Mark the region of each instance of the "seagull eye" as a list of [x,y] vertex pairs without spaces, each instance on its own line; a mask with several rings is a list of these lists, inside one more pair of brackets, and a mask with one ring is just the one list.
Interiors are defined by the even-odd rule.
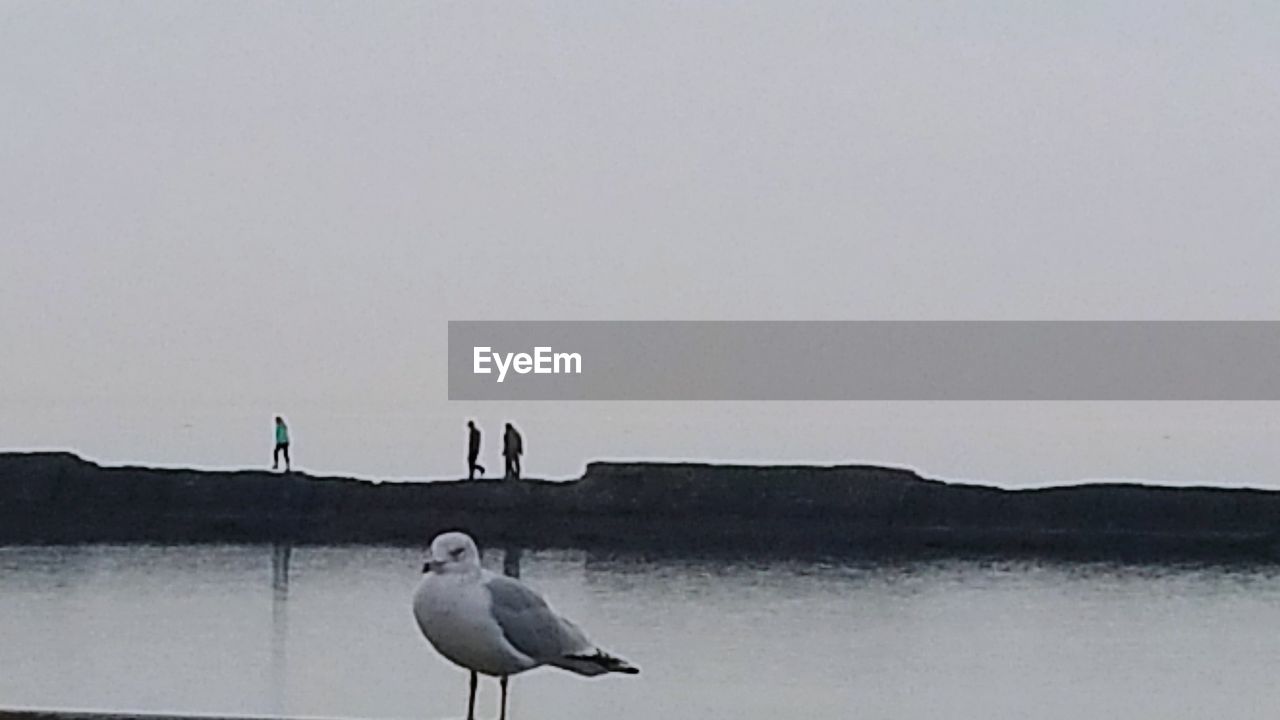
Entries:
[[464,548],[456,548],[449,552],[451,556],[456,559],[461,557],[464,551]]

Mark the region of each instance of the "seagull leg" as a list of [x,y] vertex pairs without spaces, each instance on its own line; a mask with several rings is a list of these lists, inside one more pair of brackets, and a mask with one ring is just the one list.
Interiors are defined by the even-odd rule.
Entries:
[[504,675],[500,677],[501,696],[500,713],[499,720],[506,720],[506,711],[508,688],[508,676]]
[[470,691],[469,696],[467,720],[475,720],[475,704],[478,681],[478,677],[476,671],[471,671],[470,676]]

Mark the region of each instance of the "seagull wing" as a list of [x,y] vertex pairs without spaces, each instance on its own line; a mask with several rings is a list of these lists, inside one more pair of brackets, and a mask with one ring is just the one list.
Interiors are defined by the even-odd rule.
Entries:
[[591,644],[578,628],[555,614],[540,595],[515,579],[494,575],[486,579],[485,586],[489,593],[492,613],[508,642],[520,652],[541,663],[552,663],[564,657],[591,650]]
[[539,594],[517,580],[500,575],[487,575],[484,584],[491,600],[491,612],[507,641],[520,652],[539,663],[551,665],[585,675],[596,675],[608,672],[635,673],[635,669],[619,659],[606,654],[594,645],[576,625],[556,614]]

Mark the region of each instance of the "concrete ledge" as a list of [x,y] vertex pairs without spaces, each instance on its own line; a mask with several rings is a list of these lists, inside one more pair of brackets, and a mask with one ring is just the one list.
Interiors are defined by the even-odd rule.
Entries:
[[105,712],[94,711],[15,708],[0,708],[0,720],[346,720],[334,718],[320,718],[308,716],[301,716],[286,718],[267,716],[236,716],[204,714],[189,714],[183,715],[159,713]]

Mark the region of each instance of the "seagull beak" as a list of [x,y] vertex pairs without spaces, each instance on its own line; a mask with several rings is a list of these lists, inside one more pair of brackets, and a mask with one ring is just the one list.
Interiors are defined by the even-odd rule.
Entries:
[[422,572],[425,574],[431,572],[431,565],[430,560],[423,564]]

